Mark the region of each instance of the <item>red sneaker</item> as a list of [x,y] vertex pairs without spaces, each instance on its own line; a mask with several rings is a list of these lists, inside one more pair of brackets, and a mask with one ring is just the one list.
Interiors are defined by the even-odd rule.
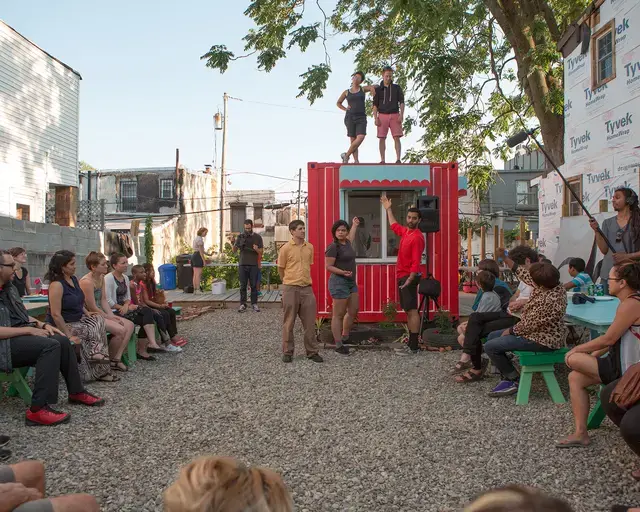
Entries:
[[187,344],[188,343],[187,340],[183,339],[179,339],[178,341],[172,343],[174,346],[181,347]]
[[105,401],[104,399],[96,396],[86,391],[75,394],[69,394],[69,403],[75,403],[80,404],[88,406],[100,406],[104,405]]
[[25,422],[27,426],[51,426],[69,422],[71,418],[70,414],[54,410],[46,404],[45,406],[35,413],[29,408],[26,413],[26,418]]

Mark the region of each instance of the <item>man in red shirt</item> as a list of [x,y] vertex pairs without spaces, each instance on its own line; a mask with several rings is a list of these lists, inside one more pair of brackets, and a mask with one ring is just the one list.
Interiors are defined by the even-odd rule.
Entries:
[[388,220],[391,228],[396,235],[400,237],[400,242],[397,259],[396,268],[399,289],[400,305],[407,314],[410,334],[409,338],[408,349],[397,351],[398,355],[405,355],[418,354],[418,341],[420,325],[420,316],[418,312],[418,303],[417,290],[420,279],[422,257],[425,247],[425,240],[424,235],[418,228],[421,217],[420,210],[414,207],[408,209],[406,220],[406,227],[398,224],[391,209],[391,200],[383,194],[381,198],[381,202],[387,213]]

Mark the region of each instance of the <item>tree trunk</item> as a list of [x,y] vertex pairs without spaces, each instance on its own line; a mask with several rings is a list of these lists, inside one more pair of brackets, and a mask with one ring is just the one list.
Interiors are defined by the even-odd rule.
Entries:
[[[534,31],[527,17],[522,15],[519,8],[519,4],[510,0],[483,0],[486,6],[501,28],[513,49],[518,67],[517,74],[521,84],[534,109],[535,114],[539,121],[544,146],[555,164],[559,166],[564,163],[564,117],[553,112],[547,104],[547,97],[550,89],[549,85],[553,78],[543,71],[533,67],[531,60],[531,52],[537,47],[533,35]],[[554,42],[559,33],[556,25],[549,28]],[[546,2],[541,0],[546,9],[542,9],[547,15],[551,12]]]

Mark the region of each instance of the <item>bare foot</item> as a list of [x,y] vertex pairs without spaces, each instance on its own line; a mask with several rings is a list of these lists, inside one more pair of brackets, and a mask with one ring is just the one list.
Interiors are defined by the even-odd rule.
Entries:
[[573,434],[557,442],[556,445],[557,448],[579,448],[588,446],[590,444],[590,440],[588,434]]
[[[640,469],[633,471],[631,474],[634,479],[640,481]],[[634,509],[636,510],[640,512],[640,509]]]

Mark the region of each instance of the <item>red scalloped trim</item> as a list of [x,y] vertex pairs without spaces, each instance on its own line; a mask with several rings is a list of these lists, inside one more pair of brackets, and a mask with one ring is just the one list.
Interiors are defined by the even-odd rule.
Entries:
[[430,186],[430,182],[427,180],[401,180],[389,180],[385,179],[381,181],[379,180],[368,181],[370,180],[342,180],[340,183],[340,187],[360,187],[369,188],[392,187],[417,187],[426,188]]

